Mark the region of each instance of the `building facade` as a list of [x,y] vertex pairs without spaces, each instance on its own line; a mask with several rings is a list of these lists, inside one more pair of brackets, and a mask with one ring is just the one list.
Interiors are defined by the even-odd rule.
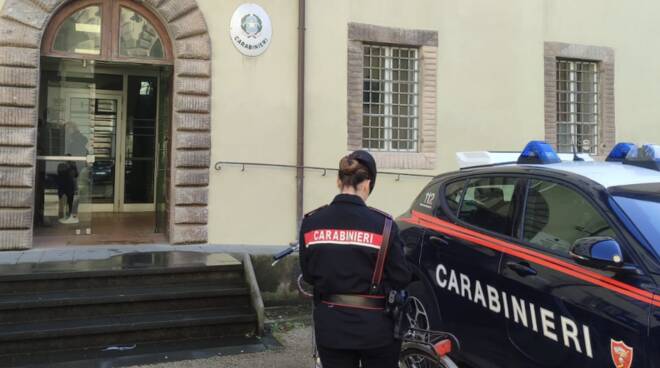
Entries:
[[[660,25],[652,16],[660,11],[660,3],[650,1],[554,0],[461,1],[453,0],[371,0],[305,1],[303,105],[299,96],[299,0],[264,0],[258,3],[266,12],[273,30],[266,50],[256,57],[241,54],[230,36],[230,20],[242,2],[201,0],[0,0],[0,249],[27,249],[43,242],[69,244],[78,236],[81,243],[145,241],[153,232],[163,234],[162,240],[175,244],[200,243],[280,246],[295,240],[300,202],[306,212],[330,201],[337,190],[334,171],[341,156],[354,149],[369,148],[377,158],[382,174],[369,204],[397,215],[405,210],[430,177],[456,168],[455,152],[477,150],[519,150],[531,139],[545,139],[564,152],[575,149],[602,157],[617,141],[660,142],[660,69],[654,63],[660,59],[660,48],[653,47]],[[299,192],[299,147],[304,146],[303,190]],[[263,15],[242,30],[262,29]],[[303,106],[304,137],[298,129],[299,106]]]

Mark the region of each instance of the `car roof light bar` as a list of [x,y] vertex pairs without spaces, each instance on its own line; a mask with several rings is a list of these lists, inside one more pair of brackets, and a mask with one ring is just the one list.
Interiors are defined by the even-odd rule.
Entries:
[[460,169],[495,166],[515,164],[519,155],[519,152],[503,152],[481,151],[474,151],[472,152],[457,152],[456,155],[457,162]]
[[640,147],[633,147],[627,155],[623,163],[626,164],[650,169],[660,171],[660,145],[647,144]]
[[612,150],[605,161],[609,162],[623,162],[626,158],[630,151],[636,148],[635,144],[622,142],[617,144]]
[[550,145],[542,141],[531,141],[524,149],[517,162],[519,164],[550,164],[561,163],[561,159]]

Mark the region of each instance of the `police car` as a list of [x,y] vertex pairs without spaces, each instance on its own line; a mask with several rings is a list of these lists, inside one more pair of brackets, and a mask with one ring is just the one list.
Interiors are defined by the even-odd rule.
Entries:
[[408,315],[417,327],[449,331],[457,336],[463,348],[452,358],[473,367],[573,367],[660,368],[660,199],[660,146],[618,144],[604,163],[570,154],[565,161],[544,142],[531,142],[513,163],[505,164],[507,154],[482,152],[459,154],[465,166],[459,171],[438,176],[427,185],[408,211],[397,219],[405,245],[407,258],[415,265],[416,280],[410,287],[413,309]]

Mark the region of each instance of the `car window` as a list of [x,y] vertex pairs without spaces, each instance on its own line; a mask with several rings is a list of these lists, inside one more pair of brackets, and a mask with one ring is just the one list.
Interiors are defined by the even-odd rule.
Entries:
[[448,184],[445,188],[445,200],[447,205],[451,211],[453,215],[457,214],[464,191],[466,183],[466,180],[460,180],[462,181],[455,182]]
[[432,214],[435,207],[437,207],[438,196],[440,184],[438,183],[434,183],[429,185],[425,188],[415,200],[412,206],[412,209],[420,212],[428,214]]
[[458,217],[462,220],[477,227],[506,235],[511,235],[515,205],[515,188],[521,179],[506,177],[490,177],[474,179],[468,183]]
[[532,180],[528,191],[525,214],[523,236],[525,240],[553,252],[568,256],[570,249],[576,240],[587,237],[602,236],[608,236],[614,238],[615,234],[606,221],[592,205],[579,193],[565,186],[547,181]]
[[642,234],[647,242],[654,248],[656,255],[660,256],[660,244],[658,244],[657,239],[660,239],[660,223],[657,218],[660,218],[660,194],[656,192],[654,198],[650,196],[633,198],[636,196],[626,197],[619,195],[614,197],[616,201],[626,214],[633,222],[637,228]]

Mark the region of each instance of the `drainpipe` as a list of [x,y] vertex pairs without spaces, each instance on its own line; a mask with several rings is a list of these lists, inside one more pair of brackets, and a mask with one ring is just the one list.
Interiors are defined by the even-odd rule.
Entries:
[[304,156],[304,150],[305,136],[304,132],[305,114],[305,33],[306,21],[305,17],[306,11],[306,0],[299,0],[298,37],[298,83],[297,92],[298,96],[297,103],[297,159],[296,163],[297,169],[297,204],[296,208],[297,214],[297,226],[301,222],[303,215],[304,176],[304,171],[303,167],[305,163]]

